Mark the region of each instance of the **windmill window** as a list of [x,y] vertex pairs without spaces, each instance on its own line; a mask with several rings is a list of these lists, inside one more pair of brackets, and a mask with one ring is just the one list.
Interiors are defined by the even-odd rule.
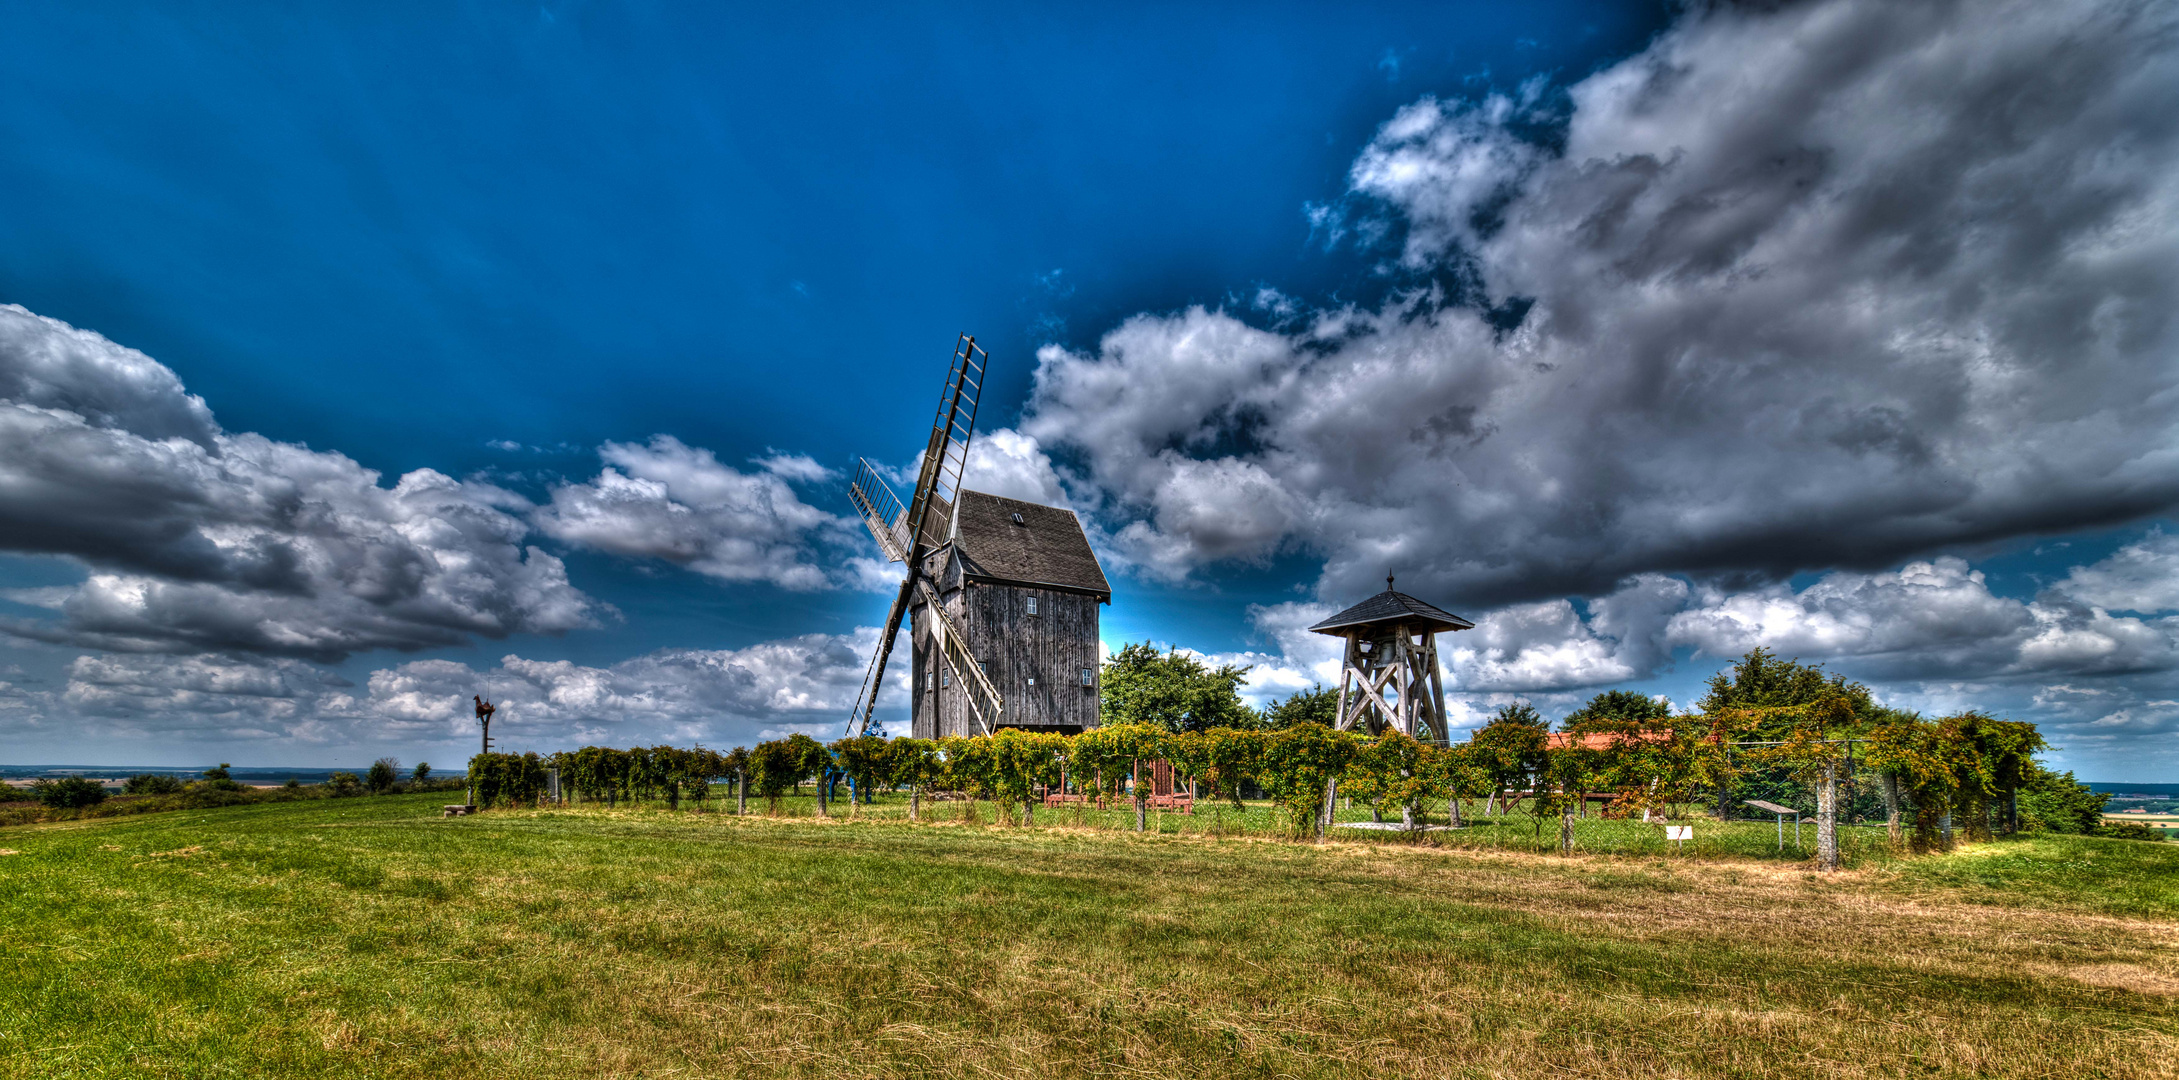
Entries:
[[1032,686],[1036,685],[1036,679],[1033,677],[1029,677],[1027,680],[1027,685]]
[[1088,687],[1094,685],[1094,676],[1093,669],[1085,667],[1081,669],[1081,686]]
[[1035,616],[1039,614],[1039,599],[1034,596],[1029,596],[1026,601],[1026,615]]
[[950,687],[950,670],[942,670],[940,674],[941,675],[940,682],[940,687]]

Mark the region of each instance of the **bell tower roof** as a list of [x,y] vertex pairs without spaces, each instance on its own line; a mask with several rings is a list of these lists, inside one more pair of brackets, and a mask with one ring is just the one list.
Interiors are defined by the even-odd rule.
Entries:
[[1417,626],[1430,633],[1473,629],[1473,623],[1414,597],[1391,588],[1394,579],[1388,575],[1386,590],[1309,627],[1309,631],[1343,638],[1356,629],[1377,626],[1391,627],[1401,625]]

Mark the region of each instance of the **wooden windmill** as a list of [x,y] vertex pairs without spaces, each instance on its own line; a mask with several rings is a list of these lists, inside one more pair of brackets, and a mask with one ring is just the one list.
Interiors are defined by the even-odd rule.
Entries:
[[875,732],[873,714],[894,638],[904,619],[911,619],[913,732],[917,737],[990,734],[1003,727],[1074,734],[1098,724],[1100,608],[1112,594],[1079,519],[1071,510],[961,489],[986,357],[970,336],[961,336],[911,498],[905,508],[868,461],[862,462],[849,488],[850,497],[888,559],[906,564],[906,577],[892,607],[847,727],[851,735]]
[[1393,729],[1426,743],[1445,744],[1448,740],[1435,634],[1473,628],[1473,623],[1392,588],[1394,578],[1387,576],[1387,590],[1308,628],[1313,632],[1345,639],[1335,728],[1345,730],[1360,725],[1373,736]]
[[940,601],[926,568],[927,554],[947,540],[973,433],[980,391],[989,356],[965,333],[959,338],[910,502],[904,507],[869,460],[862,459],[848,495],[889,560],[906,564],[906,576],[889,613],[846,730],[853,734],[870,733],[876,726],[873,715],[893,641],[914,600],[933,613],[931,632],[951,671],[949,681],[961,685],[970,709],[985,734],[997,729],[1005,713],[1005,702],[973,655],[963,634]]

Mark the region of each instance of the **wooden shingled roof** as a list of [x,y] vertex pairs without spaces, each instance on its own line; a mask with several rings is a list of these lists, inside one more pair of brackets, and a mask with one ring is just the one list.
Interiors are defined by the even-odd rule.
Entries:
[[1457,631],[1473,628],[1472,623],[1404,593],[1388,589],[1310,627],[1310,631],[1343,638],[1348,631],[1360,626],[1405,624],[1427,626],[1427,632]]
[[1111,590],[1076,515],[1066,509],[965,490],[960,495],[953,541],[967,576],[1009,584],[1052,587],[1094,594],[1101,600],[1110,600]]

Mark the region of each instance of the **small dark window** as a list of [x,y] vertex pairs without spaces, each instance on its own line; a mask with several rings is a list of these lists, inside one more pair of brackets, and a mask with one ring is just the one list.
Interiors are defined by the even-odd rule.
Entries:
[[1012,522],[1017,525],[1025,525],[1025,521],[1023,515],[1017,512],[1011,515]]
[[1035,596],[1029,596],[1026,600],[1026,615],[1035,616],[1039,614],[1039,599]]
[[1081,684],[1085,687],[1094,686],[1094,676],[1093,669],[1084,667],[1081,671]]

